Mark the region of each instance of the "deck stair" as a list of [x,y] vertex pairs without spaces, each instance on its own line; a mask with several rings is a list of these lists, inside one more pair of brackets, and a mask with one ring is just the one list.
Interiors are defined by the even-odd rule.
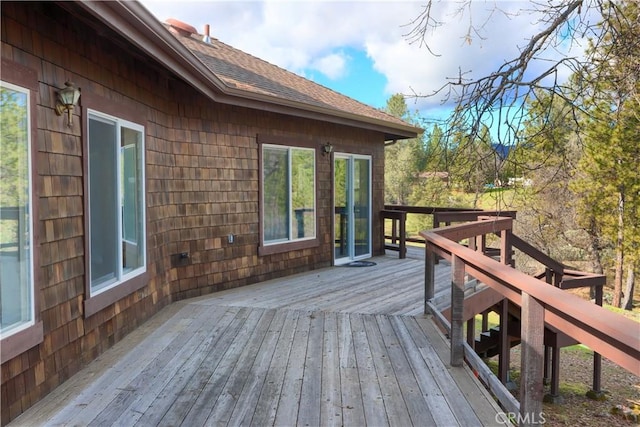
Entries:
[[[479,338],[476,338],[475,342],[474,349],[479,356],[483,358],[490,358],[499,354],[500,326],[495,326],[486,331],[480,333]],[[513,335],[510,333],[509,338],[511,348],[520,344],[521,341],[519,335],[521,334]],[[516,328],[512,326],[514,322],[509,322],[508,330],[511,332],[511,330]],[[519,327],[519,321],[517,326]]]

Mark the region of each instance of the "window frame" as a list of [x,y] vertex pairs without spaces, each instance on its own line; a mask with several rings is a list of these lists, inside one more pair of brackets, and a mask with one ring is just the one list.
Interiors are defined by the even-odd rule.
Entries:
[[[318,144],[312,140],[301,138],[286,137],[267,135],[258,135],[257,141],[258,145],[259,187],[259,238],[258,255],[262,256],[309,248],[318,247],[320,243],[319,234],[319,202],[318,179]],[[295,238],[290,240],[273,242],[265,242],[265,236],[264,229],[265,225],[264,218],[264,184],[263,175],[264,171],[263,154],[265,147],[271,147],[287,149],[290,154],[292,149],[312,150],[314,157],[314,212],[315,232],[313,237],[299,238]],[[293,220],[289,220],[289,234],[291,237]],[[289,194],[291,194],[291,188],[289,188]],[[288,174],[292,173],[289,168]],[[293,215],[292,211],[289,215]]]
[[37,71],[4,58],[2,58],[2,83],[8,85],[28,93],[28,126],[29,192],[28,196],[30,211],[30,246],[30,280],[32,319],[25,325],[12,331],[9,335],[0,337],[0,363],[4,363],[43,342],[44,330],[40,314],[40,295],[38,284],[42,283],[42,274],[39,262],[39,258],[38,211],[38,193],[36,164],[37,148],[35,141],[37,133],[37,102],[39,89]]
[[[96,95],[83,93],[83,103],[84,129],[83,134],[84,166],[85,221],[85,289],[84,312],[85,318],[92,315],[124,298],[148,284],[148,252],[146,184],[147,175],[146,166],[146,122],[142,114],[129,106],[120,104]],[[91,233],[89,176],[89,120],[93,117],[117,123],[116,130],[118,141],[123,124],[128,129],[139,130],[142,136],[141,161],[142,176],[141,181],[142,206],[141,210],[143,217],[142,221],[144,249],[143,254],[143,266],[129,273],[123,273],[122,260],[118,260],[118,271],[123,274],[118,281],[96,292],[91,286]],[[117,177],[119,182],[119,172],[115,172]],[[121,223],[117,229],[121,231]],[[120,244],[123,236],[119,236]],[[120,188],[117,195],[120,196]]]

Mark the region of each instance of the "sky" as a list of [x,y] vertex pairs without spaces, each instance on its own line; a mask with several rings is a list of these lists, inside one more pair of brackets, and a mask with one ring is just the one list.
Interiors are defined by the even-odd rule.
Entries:
[[[407,107],[426,119],[443,119],[451,110],[452,102],[443,103],[443,95],[428,96],[462,72],[468,78],[484,76],[518,54],[518,46],[523,46],[540,26],[540,16],[532,10],[532,4],[526,1],[474,0],[470,8],[460,9],[461,1],[435,1],[433,12],[441,24],[436,30],[425,34],[431,51],[408,37],[422,11],[426,1],[362,0],[343,1],[319,0],[226,1],[216,0],[182,1],[141,0],[142,4],[162,22],[170,17],[188,23],[203,34],[205,24],[211,25],[211,37],[377,108],[383,108],[391,95],[399,93],[407,96]],[[545,59],[552,59],[564,55],[580,55],[585,44],[560,44],[557,50],[550,51]],[[469,34],[470,25],[477,30]],[[546,66],[541,60],[538,67]]]

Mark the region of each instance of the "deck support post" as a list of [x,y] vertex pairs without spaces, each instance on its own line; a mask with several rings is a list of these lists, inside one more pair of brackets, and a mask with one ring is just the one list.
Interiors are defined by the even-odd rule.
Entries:
[[467,343],[471,348],[475,350],[475,316],[474,316],[466,322],[466,335]]
[[463,313],[464,305],[464,281],[465,269],[464,260],[452,254],[452,263],[451,300],[451,357],[450,364],[457,367],[462,366],[464,361]]
[[544,415],[542,411],[543,393],[544,338],[544,306],[529,294],[522,292],[521,348],[521,376],[520,399],[520,414],[523,421],[522,426],[535,425],[544,422]]
[[543,384],[546,385],[550,384],[550,372],[551,366],[550,368],[551,360],[551,347],[546,345],[545,344],[544,351],[544,357],[543,380]]
[[485,332],[488,331],[488,322],[489,310],[486,310],[481,313],[482,317],[481,326],[481,332]]
[[[559,404],[563,403],[564,399],[560,395],[559,391],[560,363],[560,348],[557,344],[552,347],[545,347],[545,358],[546,354],[547,348],[550,348],[551,354],[551,375],[550,392],[544,396],[544,402]],[[545,359],[545,365],[547,362]]]

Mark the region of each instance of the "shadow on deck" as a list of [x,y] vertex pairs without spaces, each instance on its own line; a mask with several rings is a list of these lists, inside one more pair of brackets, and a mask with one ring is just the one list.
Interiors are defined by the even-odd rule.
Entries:
[[[14,421],[11,425],[256,425],[360,426],[365,425],[496,425],[500,409],[467,367],[449,367],[450,346],[428,317],[424,315],[424,254],[410,251],[408,259],[398,260],[396,254],[373,258],[377,265],[370,267],[331,267],[174,303],[117,344]],[[437,276],[443,289],[450,286],[450,268],[443,263]]]

